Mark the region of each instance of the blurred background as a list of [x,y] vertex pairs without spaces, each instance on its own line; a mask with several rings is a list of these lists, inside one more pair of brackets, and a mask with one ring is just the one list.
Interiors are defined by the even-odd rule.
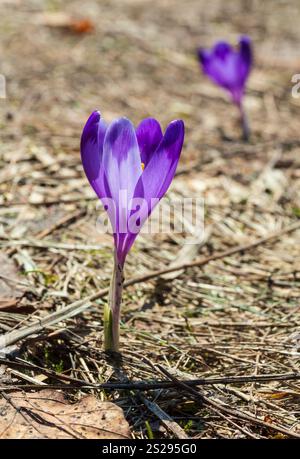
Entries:
[[297,0],[281,1],[238,0],[233,1],[175,0],[114,0],[84,1],[84,7],[80,1],[1,0],[0,71],[7,79],[7,100],[1,100],[2,139],[10,136],[11,142],[16,142],[17,153],[30,137],[46,144],[49,152],[63,148],[75,153],[78,149],[78,140],[83,123],[94,108],[100,109],[106,119],[126,115],[136,124],[145,116],[156,116],[164,125],[172,119],[180,117],[185,120],[188,134],[186,138],[185,157],[199,158],[205,147],[199,145],[218,141],[221,128],[230,139],[235,137],[235,110],[227,103],[226,96],[201,74],[195,54],[197,46],[211,46],[217,39],[225,39],[234,44],[241,34],[248,34],[254,41],[255,67],[251,76],[246,104],[256,140],[286,139],[298,133],[297,118],[299,99],[291,99],[291,76],[300,71],[299,48],[299,30],[300,12]]

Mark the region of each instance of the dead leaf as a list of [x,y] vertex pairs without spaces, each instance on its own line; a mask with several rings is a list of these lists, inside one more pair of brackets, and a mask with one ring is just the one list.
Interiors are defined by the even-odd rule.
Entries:
[[50,390],[44,390],[40,392],[25,394],[21,392],[11,393],[0,401],[0,439],[42,439],[46,438],[57,439],[70,439],[74,438],[87,439],[115,439],[130,438],[130,430],[121,408],[110,402],[103,402],[90,395],[83,398],[76,403],[71,404],[66,400],[61,392]]
[[21,297],[26,289],[24,285],[24,279],[20,275],[17,268],[14,263],[4,252],[0,252],[0,265],[2,268],[0,278],[0,309],[8,309],[15,308],[17,304],[17,300]]
[[40,14],[36,15],[35,19],[35,23],[45,26],[56,28],[68,29],[68,30],[79,34],[88,33],[92,32],[95,28],[93,22],[88,18],[76,18],[66,13],[62,12],[54,12],[52,13],[48,13]]
[[94,24],[88,19],[77,19],[79,20],[74,20],[72,24],[71,25],[71,29],[75,32],[81,34],[85,33],[89,33],[93,31],[94,29]]
[[0,310],[9,310],[16,307],[17,303],[17,300],[12,298],[2,298],[4,297],[0,298]]
[[267,415],[266,415],[263,420],[264,420],[264,422],[271,424],[273,424],[273,420],[271,416]]

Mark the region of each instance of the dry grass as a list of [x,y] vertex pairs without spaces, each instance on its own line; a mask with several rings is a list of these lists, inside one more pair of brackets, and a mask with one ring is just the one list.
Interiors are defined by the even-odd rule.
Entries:
[[[3,259],[1,275],[10,285],[17,301],[0,308],[0,327],[3,332],[20,329],[108,286],[112,265],[110,237],[96,232],[96,200],[83,174],[79,156],[79,138],[83,124],[92,108],[100,108],[106,120],[124,114],[137,123],[145,116],[156,116],[164,126],[172,119],[182,116],[186,125],[186,139],[182,160],[169,196],[205,197],[206,227],[211,230],[206,242],[195,255],[204,257],[250,242],[293,224],[299,217],[300,167],[299,100],[291,97],[291,76],[300,70],[295,44],[300,39],[298,2],[219,1],[207,2],[196,0],[143,1],[139,0],[85,2],[84,14],[91,17],[95,25],[94,33],[80,35],[38,24],[35,16],[43,11],[79,12],[81,3],[76,1],[49,1],[45,8],[39,0],[24,2],[4,1],[1,23],[1,71],[7,78],[8,98],[0,101],[1,130],[0,161],[0,243]],[[101,352],[103,297],[96,300],[85,310],[17,343],[18,355],[15,360],[0,367],[1,392],[21,387],[25,391],[37,390],[41,381],[49,387],[61,387],[74,401],[89,391],[104,399],[113,400],[123,408],[130,423],[133,438],[158,437],[189,436],[195,438],[284,438],[300,436],[299,417],[300,386],[298,380],[262,381],[254,379],[262,375],[300,372],[299,288],[300,280],[299,229],[246,251],[185,270],[171,279],[156,278],[129,286],[124,293],[121,334],[122,358],[118,360]],[[194,55],[195,47],[224,37],[233,41],[242,31],[254,38],[256,65],[251,77],[246,101],[253,132],[250,144],[239,143],[238,117],[221,92],[201,76]],[[182,248],[183,238],[168,234],[139,237],[127,260],[126,279],[169,266]],[[170,380],[175,377],[174,385],[150,390],[97,388],[98,383],[112,382],[154,381]],[[254,381],[186,387],[181,384],[183,380],[251,375]],[[5,268],[12,258],[19,271],[18,276]]]

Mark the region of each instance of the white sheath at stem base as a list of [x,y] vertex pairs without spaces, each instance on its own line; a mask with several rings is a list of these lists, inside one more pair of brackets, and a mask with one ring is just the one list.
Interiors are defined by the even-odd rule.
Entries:
[[119,352],[119,339],[120,317],[120,309],[121,305],[123,284],[124,280],[123,273],[123,266],[118,262],[117,257],[115,252],[114,255],[114,264],[111,282],[110,286],[110,290],[108,302],[104,308],[104,345],[105,351]]

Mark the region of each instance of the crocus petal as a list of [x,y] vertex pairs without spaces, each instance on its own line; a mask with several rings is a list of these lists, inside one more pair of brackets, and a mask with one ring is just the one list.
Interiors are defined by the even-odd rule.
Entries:
[[[144,223],[153,210],[155,206],[164,195],[168,189],[175,174],[180,155],[182,148],[184,137],[184,123],[180,120],[175,120],[169,124],[164,136],[156,150],[151,156],[151,158],[139,180],[134,195],[135,198],[144,197],[143,203],[139,211],[139,228],[141,229]],[[127,254],[139,232],[134,233],[128,233],[124,243],[124,248]]]
[[144,195],[151,196],[151,197],[161,199],[166,192],[175,174],[182,148],[184,137],[184,123],[180,120],[176,120],[171,122],[167,128],[163,138],[150,160],[141,177],[144,188]]
[[230,90],[236,86],[237,73],[236,64],[236,58],[232,49],[223,42],[219,42],[214,48],[206,62],[205,66],[203,69],[208,76],[216,83],[226,89]]
[[198,48],[197,51],[198,56],[199,60],[202,65],[204,71],[206,74],[206,71],[204,67],[206,66],[211,56],[211,54],[209,51],[202,48]]
[[214,56],[215,56],[221,59],[226,60],[230,55],[233,51],[232,47],[226,42],[221,41],[217,43],[214,48],[213,51]]
[[148,216],[152,210],[151,199],[156,199],[160,200],[164,195],[169,187],[175,173],[179,159],[184,139],[184,123],[180,120],[172,121],[167,128],[164,136],[156,150],[152,155],[150,160],[139,180],[135,192],[135,197],[139,197],[143,196],[148,205]]
[[112,122],[108,128],[104,139],[103,152],[103,166],[112,198],[118,203],[119,201],[119,191],[127,191],[127,203],[132,199],[136,185],[142,173],[141,160],[138,144],[134,127],[128,119],[124,118],[120,118]]
[[162,131],[160,125],[157,120],[151,118],[147,118],[142,121],[136,129],[136,133],[140,151],[141,157],[141,162],[146,166],[150,159],[152,154],[156,149],[160,142],[163,136]]
[[99,198],[106,196],[105,187],[103,181],[103,171],[101,166],[103,147],[103,143],[106,130],[106,125],[99,112],[95,111],[90,116],[84,128],[81,139],[81,157],[84,170],[87,177],[91,185]]
[[253,61],[253,56],[250,38],[246,36],[242,36],[239,43],[240,49],[240,70],[242,82],[246,80],[250,72]]
[[105,180],[110,196],[115,204],[116,214],[114,220],[110,217],[115,235],[115,242],[119,262],[123,263],[127,254],[124,250],[124,242],[128,231],[127,224],[130,211],[129,204],[133,197],[136,185],[142,173],[141,160],[138,144],[134,127],[128,119],[124,118],[120,118],[112,122],[108,128],[104,139],[102,163],[105,175]]

